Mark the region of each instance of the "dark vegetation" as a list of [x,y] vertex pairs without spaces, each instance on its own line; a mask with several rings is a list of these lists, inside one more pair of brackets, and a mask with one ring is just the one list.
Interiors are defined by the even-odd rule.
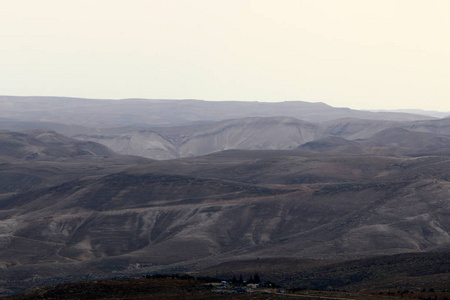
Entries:
[[[445,300],[450,299],[450,289],[442,289],[420,287],[416,286],[411,289],[400,287],[384,287],[384,289],[361,289],[354,291],[329,287],[316,290],[309,288],[302,287],[282,286],[269,281],[261,281],[260,276],[256,273],[247,280],[243,280],[243,275],[227,280],[205,276],[193,276],[185,274],[160,274],[146,275],[140,278],[117,279],[84,281],[57,285],[53,287],[47,287],[35,289],[23,294],[3,298],[12,300],[39,299],[292,299],[292,297],[319,299],[407,299],[432,300]],[[353,275],[354,282],[358,282],[358,276]],[[420,277],[422,281],[425,277]],[[391,275],[397,271],[394,270]]]
[[43,288],[37,289],[24,294],[5,298],[18,300],[33,299],[288,299],[287,296],[271,293],[264,289],[248,291],[244,289],[244,285],[236,283],[232,283],[220,285],[215,284],[217,280],[209,278],[195,278],[191,276],[167,275],[155,275],[144,278],[91,281],[64,284],[53,287]]

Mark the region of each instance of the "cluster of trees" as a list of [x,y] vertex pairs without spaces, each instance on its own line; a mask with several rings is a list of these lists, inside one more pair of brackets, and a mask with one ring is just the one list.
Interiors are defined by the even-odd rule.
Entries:
[[196,280],[206,282],[219,282],[223,281],[219,278],[206,276],[199,276],[195,277],[187,274],[162,274],[156,273],[154,274],[149,274],[144,276],[145,278],[150,279],[155,279],[168,278],[175,279],[192,280]]
[[[148,274],[143,277],[150,278],[169,278],[176,279],[193,280],[207,282],[220,282],[224,280],[216,277],[202,276],[196,276],[196,277],[186,274]],[[281,286],[272,282],[268,281],[261,281],[260,274],[256,273],[252,276],[251,276],[245,281],[241,273],[237,279],[235,275],[231,280],[227,280],[227,282],[237,285],[250,284],[260,284],[264,286],[277,287],[281,287]]]
[[258,273],[254,273],[256,274],[254,276],[250,276],[246,281],[244,281],[242,275],[239,276],[239,279],[237,279],[234,275],[233,277],[230,281],[231,283],[236,284],[242,284],[247,283],[256,284],[260,284],[261,282],[260,275],[259,277]]

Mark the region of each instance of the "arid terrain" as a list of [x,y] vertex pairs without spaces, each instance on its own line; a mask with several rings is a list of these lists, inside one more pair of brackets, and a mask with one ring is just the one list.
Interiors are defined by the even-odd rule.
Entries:
[[[81,280],[99,280],[161,273],[228,278],[241,275],[248,276],[257,272],[265,279],[298,289],[345,290],[354,292],[426,289],[443,292],[449,289],[450,213],[450,120],[403,113],[375,113],[333,108],[324,104],[292,103],[276,104],[240,103],[234,109],[232,103],[211,103],[199,101],[177,102],[179,110],[171,110],[175,102],[133,100],[104,102],[100,100],[0,97],[0,209],[0,295],[22,292],[31,288]],[[222,114],[216,113],[217,105],[223,109]]]

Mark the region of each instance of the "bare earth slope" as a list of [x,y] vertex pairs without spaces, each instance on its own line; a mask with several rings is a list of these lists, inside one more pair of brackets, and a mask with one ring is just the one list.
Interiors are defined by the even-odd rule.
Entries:
[[165,127],[146,129],[117,130],[115,134],[113,129],[104,130],[105,134],[85,135],[75,135],[74,137],[82,140],[93,141],[104,144],[119,153],[137,155],[157,159],[197,156],[230,149],[265,150],[285,150],[295,148],[299,145],[317,138],[319,125],[286,117],[274,117],[272,118],[247,118],[223,121],[202,125],[195,125],[180,127]]
[[[154,159],[169,159],[173,158],[197,156],[230,149],[263,150],[284,150],[293,149],[305,143],[328,137],[338,137],[354,141],[371,138],[375,135],[389,129],[403,129],[412,132],[416,135],[422,133],[420,138],[430,134],[446,136],[450,134],[450,119],[407,122],[381,121],[346,118],[322,123],[312,123],[286,117],[272,117],[268,118],[246,118],[216,122],[200,125],[166,127],[138,128],[133,127],[121,128],[97,129],[95,134],[78,134],[72,136],[78,139],[97,142],[106,145],[118,153],[125,154],[138,155]],[[390,139],[395,139],[395,135],[403,139],[402,134],[393,132]],[[419,150],[414,147],[409,147],[409,152]],[[422,149],[427,152],[432,149]]]

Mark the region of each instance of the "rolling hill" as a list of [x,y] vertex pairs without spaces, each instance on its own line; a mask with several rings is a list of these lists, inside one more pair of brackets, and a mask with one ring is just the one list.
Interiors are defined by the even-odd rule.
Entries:
[[[166,101],[134,100],[112,101],[77,99],[2,97],[2,128],[13,126],[21,131],[0,131],[0,293],[7,294],[36,286],[89,278],[94,279],[164,272],[199,272],[247,261],[257,264],[258,260],[279,265],[281,260],[311,262],[311,269],[291,270],[283,276],[299,286],[323,286],[336,278],[336,274],[353,266],[372,280],[371,273],[358,269],[359,264],[381,255],[447,253],[450,249],[450,207],[448,203],[450,188],[450,119],[427,119],[419,116],[380,114],[333,108],[324,104],[292,103],[206,103],[202,101]],[[313,282],[298,279],[318,272],[324,275]],[[371,119],[361,119],[367,113]]]
[[[409,138],[408,131],[395,129],[375,136],[365,141],[347,141],[341,138],[331,138],[306,144],[297,150],[230,150],[209,155],[168,161],[157,161],[117,155],[105,156],[108,152],[71,157],[77,144],[60,136],[35,134],[30,137],[23,133],[8,132],[9,147],[16,147],[19,154],[25,144],[47,143],[53,147],[51,153],[61,154],[61,158],[30,161],[23,155],[11,157],[1,172],[26,164],[26,168],[16,174],[16,180],[26,182],[32,175],[41,181],[8,189],[4,182],[0,206],[1,216],[0,227],[1,263],[5,275],[0,278],[5,286],[11,274],[18,277],[21,285],[33,275],[45,279],[55,272],[78,277],[88,270],[102,276],[115,272],[142,273],[174,268],[181,270],[198,269],[219,263],[239,259],[284,257],[344,260],[377,255],[411,252],[446,251],[450,246],[447,196],[450,189],[450,160],[446,155],[413,157],[399,155],[406,148],[422,150],[426,143],[413,143],[416,132]],[[404,142],[398,140],[402,150],[394,156],[372,155],[367,149],[377,147],[378,140],[398,133],[406,137]],[[346,147],[353,147],[362,151],[350,153]],[[323,149],[334,149],[333,155]],[[429,143],[433,143],[435,136],[430,136]],[[54,173],[47,171],[51,165]]]

